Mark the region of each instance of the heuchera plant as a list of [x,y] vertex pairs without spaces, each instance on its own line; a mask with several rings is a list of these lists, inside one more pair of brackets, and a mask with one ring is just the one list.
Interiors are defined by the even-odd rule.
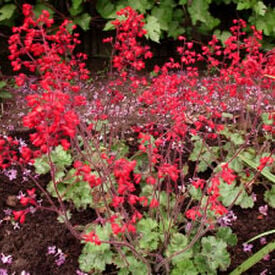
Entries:
[[[46,191],[36,178],[29,176],[48,200],[51,207],[38,204],[35,189],[27,190],[27,195],[19,201],[24,206],[31,206],[56,212],[74,236],[86,243],[79,259],[80,267],[85,272],[100,272],[105,270],[107,264],[114,263],[120,274],[142,274],[163,271],[170,274],[216,274],[216,269],[226,270],[230,263],[227,245],[235,245],[236,239],[228,227],[217,228],[216,223],[236,202],[245,207],[253,207],[253,201],[248,192],[259,175],[270,176],[274,157],[274,147],[270,146],[275,129],[275,112],[271,109],[274,98],[275,51],[263,54],[260,50],[261,33],[253,27],[254,36],[246,37],[244,20],[235,20],[231,30],[232,36],[225,41],[225,48],[215,37],[205,46],[199,47],[198,43],[186,41],[185,37],[179,36],[178,61],[171,58],[162,67],[156,66],[150,78],[136,73],[145,68],[145,59],[152,57],[152,52],[137,39],[145,35],[143,17],[130,7],[125,8],[118,12],[119,18],[112,23],[116,28],[116,38],[106,38],[104,42],[112,44],[113,49],[111,74],[104,89],[86,95],[82,90],[83,83],[90,77],[85,65],[86,54],[74,54],[75,46],[80,43],[71,21],[64,21],[57,30],[48,12],[44,11],[37,19],[30,5],[26,4],[22,7],[25,18],[22,26],[13,28],[13,34],[9,39],[10,57],[14,71],[24,68],[38,75],[37,80],[28,86],[37,93],[25,97],[30,110],[23,120],[24,126],[35,131],[30,135],[31,147],[25,146],[18,148],[18,141],[10,137],[0,137],[0,167],[5,169],[13,165],[21,166],[34,165],[37,173],[42,174],[50,173],[51,179]],[[98,218],[81,227],[70,223],[70,213],[65,201],[73,202],[76,208],[94,208]],[[14,212],[14,218],[23,223],[30,208]],[[28,85],[28,76],[21,73],[16,78],[17,86]],[[205,64],[206,76],[198,71],[199,62]],[[258,157],[255,168],[246,164]],[[207,237],[203,237],[206,232],[210,232]]]

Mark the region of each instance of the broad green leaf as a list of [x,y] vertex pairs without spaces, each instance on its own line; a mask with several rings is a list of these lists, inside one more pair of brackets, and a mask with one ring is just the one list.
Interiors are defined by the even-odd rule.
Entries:
[[258,30],[262,30],[265,35],[270,36],[275,34],[275,9],[268,9],[265,14],[264,16],[257,16],[256,18],[252,16],[248,19],[250,23],[255,25]]
[[47,157],[45,155],[39,158],[36,158],[34,163],[35,171],[36,173],[40,175],[47,174],[50,170],[50,166],[49,166]]
[[275,208],[275,185],[273,184],[271,189],[266,191],[265,190],[264,196],[264,200],[273,208]]
[[81,14],[81,15],[76,17],[73,21],[78,25],[85,31],[89,30],[90,26],[91,16],[87,13],[83,13],[85,14]]
[[116,27],[112,24],[112,20],[110,21],[108,21],[105,25],[103,30],[106,31],[114,30],[115,28]]
[[139,245],[141,249],[145,249],[151,251],[155,250],[158,246],[159,242],[159,240],[158,223],[150,218],[146,218],[139,221],[137,225],[137,231],[140,233],[141,237],[139,241]]
[[[254,206],[254,202],[251,196],[249,196],[242,185],[237,186],[236,183],[230,184],[230,185],[226,183],[222,180],[220,180],[219,191],[220,189],[220,199],[225,206],[229,206],[235,201],[235,206],[236,205],[240,205],[243,208],[251,208]],[[240,193],[239,197],[236,196]],[[237,198],[236,202],[235,200],[235,199]]]
[[214,271],[218,269],[219,268],[223,271],[225,271],[230,264],[230,255],[227,250],[226,248],[227,248],[226,242],[220,239],[217,239],[213,236],[207,236],[209,237],[204,237],[201,239],[201,243],[202,247],[201,255],[207,258],[210,269]]
[[171,274],[172,275],[195,275],[199,274],[193,262],[189,259],[184,259],[176,264],[174,268],[172,269]]
[[180,27],[180,23],[177,21],[174,20],[170,22],[168,26],[168,37],[172,37],[173,39],[177,39],[179,36],[185,32],[185,30],[181,25]]
[[244,0],[240,0],[239,2],[238,0],[237,7],[236,9],[238,10],[251,9],[253,6],[253,2],[251,1]]
[[264,16],[267,10],[267,6],[261,1],[257,1],[255,5],[254,4],[253,8],[256,14],[263,16]]
[[202,194],[202,192],[200,188],[195,188],[192,184],[189,188],[189,192],[193,199],[197,200],[198,202],[201,198]]
[[219,132],[232,142],[236,145],[242,145],[244,143],[244,139],[242,135],[239,133],[233,133],[227,128],[226,128],[223,130]]
[[156,6],[152,9],[151,13],[158,21],[162,30],[164,30],[168,31],[169,29],[168,27],[172,19],[173,12],[173,8],[171,6],[167,6],[161,5],[160,6]]
[[179,3],[179,5],[183,5],[187,4],[188,0],[180,0]]
[[194,141],[194,147],[192,152],[189,157],[189,160],[193,161],[197,161],[201,153],[202,151],[203,153],[203,146],[204,146],[201,139]]
[[206,275],[217,275],[217,271],[210,268],[208,264],[208,258],[202,255],[198,254],[194,259],[194,264],[199,273],[199,274]]
[[130,6],[134,9],[144,14],[146,11],[147,10],[151,9],[154,5],[154,0],[138,0],[140,1],[132,0],[128,0],[129,6]]
[[[236,183],[232,184],[229,185],[221,180],[220,180],[221,182],[219,186],[220,194],[220,199],[224,205],[225,206],[227,207],[228,206],[234,201],[241,189],[241,187],[239,186],[236,187]],[[236,202],[236,205],[239,201],[239,198]]]
[[12,4],[7,4],[3,5],[0,9],[0,21],[8,20],[11,19],[14,14],[14,13],[16,10],[16,5]]
[[101,0],[96,2],[96,8],[99,13],[102,17],[106,19],[110,18],[110,16],[114,13],[115,9],[115,5],[109,0]]
[[[228,31],[222,31],[218,29],[214,31],[214,35],[221,41],[224,46],[225,46],[224,42],[231,36],[231,33]],[[233,115],[229,113],[224,113],[223,111],[222,116],[222,117],[227,118],[233,118]]]
[[4,80],[0,81],[0,89],[4,88],[7,84],[6,81],[2,81]]
[[[172,255],[174,253],[183,249],[187,246],[188,242],[188,240],[186,236],[180,233],[174,233],[167,248],[165,252],[165,255],[168,257]],[[183,261],[192,257],[192,249],[189,249],[185,252],[180,254],[172,259],[173,264],[179,263]]]
[[70,9],[69,10],[70,14],[73,16],[75,16],[79,14],[83,11],[83,0],[72,0],[72,5]]
[[[96,245],[93,243],[86,243],[82,250],[82,252],[78,260],[80,269],[85,272],[89,272],[94,269],[94,270],[99,271],[104,271],[106,268],[106,264],[111,264],[112,262],[113,253],[110,248],[110,244],[103,243],[100,245]],[[107,241],[109,238],[111,230],[110,228],[110,224],[105,224],[107,225],[103,227],[101,226],[96,226],[95,234],[100,238],[98,239]]]
[[145,30],[146,28],[147,32],[146,37],[152,40],[153,41],[158,43],[160,38],[161,32],[160,23],[159,23],[157,18],[153,16],[147,16],[146,19],[146,24],[144,28]]
[[112,145],[111,149],[113,153],[115,153],[116,158],[125,158],[126,156],[129,152],[129,147],[122,141],[118,141],[118,142],[113,145]]
[[243,191],[240,197],[240,201],[239,206],[240,204],[241,208],[245,209],[249,208],[253,208],[254,204],[254,202],[252,196],[249,196],[246,191]]
[[50,7],[46,5],[41,3],[37,3],[34,7],[34,13],[36,17],[39,17],[41,14],[43,10],[47,10],[49,13],[51,18],[52,18],[54,14],[54,9],[53,11]]
[[233,169],[236,173],[239,173],[243,171],[243,165],[239,158],[234,158],[229,164],[229,168]]
[[64,150],[64,148],[60,145],[58,145],[54,150],[51,155],[52,160],[55,165],[59,168],[63,168],[66,166],[67,166],[71,165],[72,161],[72,157],[70,153],[69,152]]
[[146,265],[141,261],[136,259],[135,257],[131,256],[126,256],[126,259],[129,264],[127,267],[125,267],[121,268],[118,274],[121,275],[128,275],[129,273],[135,275],[141,275],[148,274],[148,271]]
[[8,99],[12,98],[12,94],[10,92],[3,90],[1,91],[0,92],[0,98],[4,99]]
[[270,118],[270,114],[268,113],[263,113],[261,116],[263,123],[267,125],[272,125],[273,123],[273,119],[271,118],[270,120],[269,116]]
[[235,246],[237,243],[237,235],[232,233],[232,229],[229,227],[220,227],[217,232],[216,234],[216,238],[225,241],[228,245],[233,246]]
[[202,0],[193,0],[190,6],[188,6],[188,10],[192,21],[192,24],[195,26],[197,22],[203,22],[205,27],[209,30],[213,29],[213,28],[219,24],[219,20],[211,16],[210,12],[209,11],[209,5],[208,1]]

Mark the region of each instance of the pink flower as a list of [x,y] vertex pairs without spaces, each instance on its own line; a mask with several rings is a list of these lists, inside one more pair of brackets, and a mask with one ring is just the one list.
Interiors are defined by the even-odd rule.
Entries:
[[251,252],[253,247],[253,244],[251,244],[243,243],[243,251],[246,252]]

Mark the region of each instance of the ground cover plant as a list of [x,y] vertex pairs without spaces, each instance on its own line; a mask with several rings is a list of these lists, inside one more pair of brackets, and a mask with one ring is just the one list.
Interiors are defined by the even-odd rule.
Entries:
[[[21,209],[13,211],[14,220],[23,224],[34,209],[55,212],[74,237],[85,243],[79,261],[79,266],[83,273],[102,274],[110,264],[117,274],[216,274],[218,270],[226,271],[230,264],[230,255],[226,248],[236,245],[236,238],[230,227],[230,210],[234,204],[246,209],[254,206],[253,189],[255,184],[263,184],[266,189],[264,196],[267,205],[260,210],[264,216],[268,207],[274,207],[274,136],[275,128],[274,95],[275,55],[274,50],[266,53],[260,51],[261,32],[252,27],[253,35],[248,37],[245,32],[246,24],[243,20],[235,20],[230,30],[232,34],[223,44],[215,37],[206,45],[187,41],[184,36],[179,36],[178,60],[171,59],[161,67],[156,66],[150,76],[145,77],[139,72],[145,68],[145,60],[153,57],[149,48],[138,41],[145,35],[143,16],[128,6],[117,13],[118,17],[113,23],[116,28],[116,38],[108,37],[103,41],[113,46],[112,64],[106,89],[99,89],[87,94],[82,88],[89,79],[89,73],[85,66],[86,54],[75,53],[75,48],[80,42],[73,23],[66,20],[57,29],[47,10],[36,18],[30,5],[24,4],[23,9],[25,19],[22,26],[13,28],[13,34],[9,39],[10,58],[14,71],[29,70],[28,74],[20,72],[16,77],[17,86],[27,85],[34,93],[25,97],[30,111],[23,118],[23,125],[31,130],[29,145],[6,135],[0,138],[0,164],[6,175],[13,177],[12,168],[20,168],[36,187],[27,189],[24,195],[20,196]],[[87,209],[94,209],[96,218],[81,225],[72,223],[72,211]],[[33,171],[40,175],[51,176],[47,186],[42,186],[38,178],[33,176]],[[201,63],[205,64],[205,71],[201,72],[196,68]],[[37,78],[27,81],[30,74],[37,74]],[[51,248],[49,254],[56,254],[56,248]]]

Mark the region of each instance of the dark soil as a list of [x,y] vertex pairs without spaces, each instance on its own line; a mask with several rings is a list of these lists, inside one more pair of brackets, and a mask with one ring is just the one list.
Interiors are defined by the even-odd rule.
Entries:
[[[38,211],[33,214],[28,214],[25,223],[18,229],[14,230],[9,218],[4,214],[3,210],[9,208],[18,209],[19,203],[16,197],[20,190],[24,190],[32,186],[29,184],[24,184],[19,180],[10,182],[5,176],[0,175],[0,210],[0,219],[3,220],[0,226],[0,253],[13,256],[13,263],[10,265],[0,263],[0,268],[7,268],[12,273],[19,274],[24,270],[30,272],[31,275],[42,274],[57,275],[61,274],[68,275],[75,274],[78,267],[78,256],[80,255],[82,246],[78,240],[74,238],[68,230],[60,223],[57,220],[56,214],[46,211]],[[265,204],[263,200],[263,193],[264,189],[261,185],[253,189],[257,194],[257,201],[254,208],[245,210],[238,207],[232,208],[238,218],[231,227],[238,237],[238,245],[230,250],[232,257],[232,263],[229,269],[225,272],[220,272],[220,274],[227,274],[249,257],[252,253],[243,252],[242,245],[244,242],[258,234],[275,228],[275,211],[269,208],[268,216],[263,216],[258,212],[258,207]],[[275,267],[275,253],[272,253],[267,261],[263,260],[261,261],[244,274],[258,274],[267,269],[267,274],[271,274]],[[48,246],[54,245],[61,249],[66,256],[65,264],[57,266],[53,255],[47,255]],[[92,212],[86,211],[83,213],[79,213],[74,219],[74,223],[84,224],[95,217]],[[254,241],[253,253],[258,251],[262,246],[258,240]],[[267,241],[270,241],[274,235],[267,236]]]

